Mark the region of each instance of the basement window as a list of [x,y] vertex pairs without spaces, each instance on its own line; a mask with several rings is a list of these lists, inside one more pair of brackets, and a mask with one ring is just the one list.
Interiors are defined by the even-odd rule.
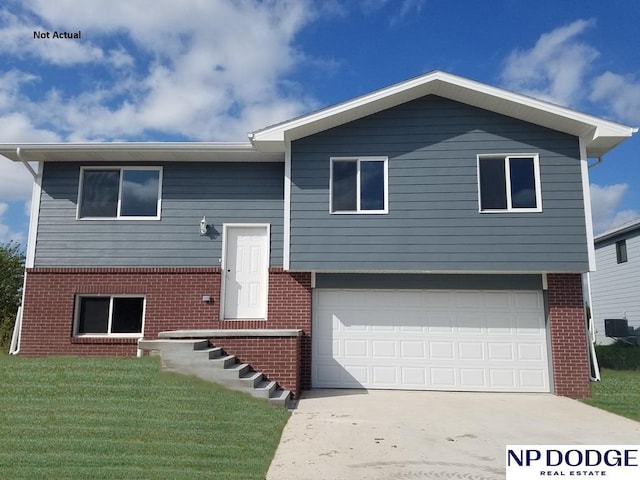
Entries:
[[74,336],[115,336],[138,337],[142,336],[144,320],[145,302],[144,297],[136,296],[78,296],[76,304],[76,319],[74,331]]

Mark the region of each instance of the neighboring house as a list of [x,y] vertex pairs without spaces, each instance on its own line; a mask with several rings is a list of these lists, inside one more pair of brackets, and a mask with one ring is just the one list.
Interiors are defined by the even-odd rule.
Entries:
[[635,335],[640,341],[640,218],[598,235],[594,240],[596,256],[596,271],[590,274],[592,309],[596,333],[596,342],[600,344],[612,343],[614,339],[605,336],[605,319],[626,319],[628,327],[632,329],[629,333]]
[[[139,338],[153,339],[166,330],[199,329],[213,342],[295,392],[313,387],[522,392],[548,392],[580,398],[590,394],[581,275],[595,266],[589,194],[588,158],[601,157],[633,133],[635,129],[443,72],[436,71],[256,132],[244,143],[152,143],[14,144],[0,146],[0,153],[13,161],[38,162],[29,240],[20,351],[24,355],[135,355]],[[215,336],[226,329],[234,336]]]

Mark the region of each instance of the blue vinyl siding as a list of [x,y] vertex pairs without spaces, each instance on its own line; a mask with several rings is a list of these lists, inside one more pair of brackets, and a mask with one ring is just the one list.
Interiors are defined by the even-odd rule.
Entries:
[[[292,147],[291,242],[291,269],[325,271],[501,271],[524,272],[564,271],[581,272],[589,269],[578,138],[436,96],[428,96],[293,142]],[[516,153],[539,154],[540,160],[543,211],[538,213],[479,213],[477,167],[477,154]],[[330,215],[328,193],[330,156],[387,156],[389,160],[389,213],[385,215]]]
[[[223,223],[269,223],[271,227],[270,266],[282,266],[283,238],[283,180],[284,168],[282,163],[217,163],[200,162],[153,164],[163,167],[161,220],[76,220],[80,166],[76,163],[45,163],[44,169],[35,261],[35,267],[56,266],[220,266]],[[207,236],[199,236],[199,222],[204,215],[211,226]]]

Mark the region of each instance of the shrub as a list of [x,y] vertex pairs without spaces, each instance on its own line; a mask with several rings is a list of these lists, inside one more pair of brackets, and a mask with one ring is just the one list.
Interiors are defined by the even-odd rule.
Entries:
[[602,345],[596,346],[596,353],[599,364],[601,368],[606,368],[616,370],[640,370],[640,347],[621,343],[616,343],[611,345]]

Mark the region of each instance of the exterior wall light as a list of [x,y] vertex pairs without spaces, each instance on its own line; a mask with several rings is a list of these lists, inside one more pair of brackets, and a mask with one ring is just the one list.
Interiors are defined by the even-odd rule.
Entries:
[[204,216],[203,216],[200,222],[200,235],[202,236],[206,235],[208,230],[208,226],[206,221],[206,217]]

